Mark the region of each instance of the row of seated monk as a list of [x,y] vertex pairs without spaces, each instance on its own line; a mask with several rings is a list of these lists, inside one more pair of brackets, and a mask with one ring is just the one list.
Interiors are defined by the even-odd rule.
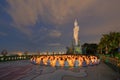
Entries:
[[44,65],[49,66],[53,66],[54,67],[55,66],[57,67],[62,66],[60,67],[66,66],[64,67],[71,66],[77,67],[80,66],[86,66],[91,65],[89,66],[95,65],[100,63],[100,59],[98,57],[94,56],[90,56],[80,55],[81,56],[77,55],[78,56],[72,55],[62,55],[60,56],[47,56],[33,57],[31,58],[31,62],[34,64],[38,64],[42,66]]

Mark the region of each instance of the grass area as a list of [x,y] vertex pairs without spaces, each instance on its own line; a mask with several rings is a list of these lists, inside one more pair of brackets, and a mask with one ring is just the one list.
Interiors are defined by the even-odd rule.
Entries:
[[119,59],[120,59],[120,54],[118,53],[119,54],[115,54],[115,57]]
[[114,56],[111,56],[111,54],[107,54],[101,55],[101,59],[109,66],[116,71],[120,73],[120,54],[119,53],[115,53]]
[[102,54],[107,57],[111,57],[116,58],[120,60],[120,53],[116,53],[112,54]]

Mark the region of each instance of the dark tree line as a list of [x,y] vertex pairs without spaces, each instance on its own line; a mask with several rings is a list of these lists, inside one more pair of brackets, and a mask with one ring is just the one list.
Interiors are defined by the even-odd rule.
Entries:
[[98,46],[99,53],[106,54],[111,54],[115,55],[113,54],[118,52],[118,48],[120,44],[120,32],[111,32],[108,34],[103,34],[101,40],[100,38],[100,42]]
[[2,49],[1,55],[6,56],[8,53],[6,49],[4,49],[3,51]]
[[98,45],[94,43],[89,44],[91,43],[86,43],[82,45],[82,49],[84,54],[97,54],[97,49]]

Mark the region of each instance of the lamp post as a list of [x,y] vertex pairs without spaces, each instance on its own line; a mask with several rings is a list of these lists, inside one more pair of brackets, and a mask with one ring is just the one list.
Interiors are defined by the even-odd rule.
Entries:
[[102,55],[102,48],[101,46],[100,52]]
[[119,41],[118,52],[120,55],[120,43]]
[[106,52],[104,53],[108,54],[108,48],[106,44]]

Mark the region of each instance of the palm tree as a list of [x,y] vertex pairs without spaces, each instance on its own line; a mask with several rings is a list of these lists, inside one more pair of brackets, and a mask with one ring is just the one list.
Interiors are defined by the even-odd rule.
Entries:
[[113,53],[111,54],[115,53],[116,47],[117,49],[119,45],[120,33],[120,32],[111,32],[108,34],[103,34],[101,40],[100,38],[100,42],[98,47],[99,51],[101,47],[103,51],[105,54],[106,49],[106,45],[108,49],[108,53]]

